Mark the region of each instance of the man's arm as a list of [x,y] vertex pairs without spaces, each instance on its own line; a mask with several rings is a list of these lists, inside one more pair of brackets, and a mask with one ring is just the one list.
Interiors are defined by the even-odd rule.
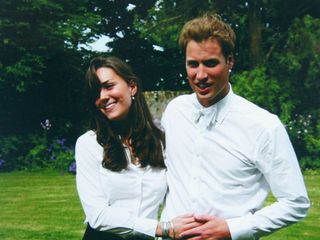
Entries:
[[260,142],[257,153],[255,165],[265,177],[276,200],[274,203],[254,212],[250,212],[243,216],[222,220],[212,216],[207,216],[207,223],[198,228],[182,233],[182,236],[191,236],[194,234],[199,234],[199,236],[191,239],[222,239],[229,236],[222,234],[227,232],[227,226],[232,239],[256,239],[262,236],[267,235],[275,231],[298,221],[306,216],[310,204],[307,193],[297,159],[287,133],[280,122],[266,132]]

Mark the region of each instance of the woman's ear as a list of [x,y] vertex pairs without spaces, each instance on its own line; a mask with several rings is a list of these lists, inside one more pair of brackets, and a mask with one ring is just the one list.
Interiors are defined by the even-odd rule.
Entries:
[[137,83],[136,82],[132,80],[129,85],[130,90],[131,94],[131,96],[133,96],[137,93],[138,89]]

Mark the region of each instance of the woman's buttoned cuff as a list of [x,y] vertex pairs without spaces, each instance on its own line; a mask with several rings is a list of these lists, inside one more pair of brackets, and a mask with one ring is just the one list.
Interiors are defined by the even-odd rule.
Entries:
[[137,218],[135,222],[134,229],[134,231],[142,233],[150,236],[155,237],[156,230],[158,222],[157,220],[153,219],[141,218]]
[[250,221],[251,220],[246,217],[240,217],[238,218],[226,219],[226,221],[228,225],[232,240],[251,240],[255,239],[254,236],[255,231],[254,230],[252,225]]

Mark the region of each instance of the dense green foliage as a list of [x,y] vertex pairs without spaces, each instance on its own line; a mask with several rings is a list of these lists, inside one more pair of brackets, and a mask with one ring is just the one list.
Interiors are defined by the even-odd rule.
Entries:
[[17,135],[6,136],[0,138],[1,154],[5,160],[0,161],[0,171],[24,170],[28,170],[45,169],[43,168],[60,170],[65,172],[69,171],[70,172],[75,173],[74,149],[73,144],[69,146],[65,139],[50,138],[46,132],[39,134],[30,134],[21,136]]
[[[50,0],[1,0],[0,6],[0,171],[33,167],[46,167],[51,157],[47,150],[57,139],[67,139],[66,143],[69,147],[74,144],[76,137],[86,129],[88,117],[85,100],[82,95],[83,76],[90,58],[99,53],[89,50],[84,46],[100,36],[105,35],[112,40],[106,43],[109,49],[107,54],[112,54],[127,60],[141,78],[144,90],[189,90],[184,67],[184,53],[178,49],[177,38],[184,22],[207,11],[216,12],[232,25],[237,35],[237,46],[235,54],[235,64],[231,79],[235,92],[242,95],[279,116],[287,128],[302,165],[306,168],[315,168],[320,166],[320,99],[317,95],[320,90],[320,5],[314,0],[301,1],[295,0],[261,0],[257,1],[237,0],[226,1],[220,0],[168,0],[164,1],[116,0],[72,1]],[[52,125],[45,135],[39,124],[48,118]],[[69,160],[61,165],[70,164]]]
[[[84,217],[76,191],[74,176],[69,174],[62,175],[55,171],[43,171],[39,172],[22,172],[0,173],[0,240],[44,240],[61,239],[76,240],[80,239],[83,234],[85,226],[83,223]],[[305,173],[305,181],[312,204],[307,217],[303,221],[262,239],[274,240],[283,239],[297,240],[301,239],[306,240],[315,240],[319,238],[320,232],[318,225],[318,220],[320,217],[320,177],[319,172],[313,172],[309,171]],[[272,202],[273,198],[269,196],[267,205]]]
[[[36,0],[29,1],[23,0],[14,1],[4,0],[0,2],[0,107],[1,111],[0,118],[0,130],[1,134],[28,133],[35,130],[44,119],[48,118],[55,123],[54,128],[59,124],[60,131],[69,130],[70,122],[80,118],[81,112],[79,88],[74,86],[80,86],[79,81],[83,75],[83,58],[88,55],[82,51],[78,51],[78,44],[88,42],[95,33],[84,31],[89,28],[95,29],[94,25],[101,17],[89,11],[85,1],[68,1]],[[80,104],[75,104],[75,100]]]
[[317,93],[320,89],[320,70],[319,66],[320,54],[320,46],[318,40],[320,36],[320,19],[307,15],[301,19],[295,19],[292,25],[286,33],[287,37],[269,58],[268,62],[249,71],[243,71],[235,75],[233,79],[235,91],[272,112],[277,113],[286,126],[293,142],[303,168],[318,168],[320,164],[320,147],[318,139],[320,139],[319,125],[320,109],[320,100],[317,96]]

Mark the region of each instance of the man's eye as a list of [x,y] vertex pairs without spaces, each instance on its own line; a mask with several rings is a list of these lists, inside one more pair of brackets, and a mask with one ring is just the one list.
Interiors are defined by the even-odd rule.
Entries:
[[202,63],[207,67],[214,67],[219,64],[219,61],[215,60],[207,60]]
[[199,65],[200,64],[196,61],[187,61],[187,65],[192,68],[198,67]]

